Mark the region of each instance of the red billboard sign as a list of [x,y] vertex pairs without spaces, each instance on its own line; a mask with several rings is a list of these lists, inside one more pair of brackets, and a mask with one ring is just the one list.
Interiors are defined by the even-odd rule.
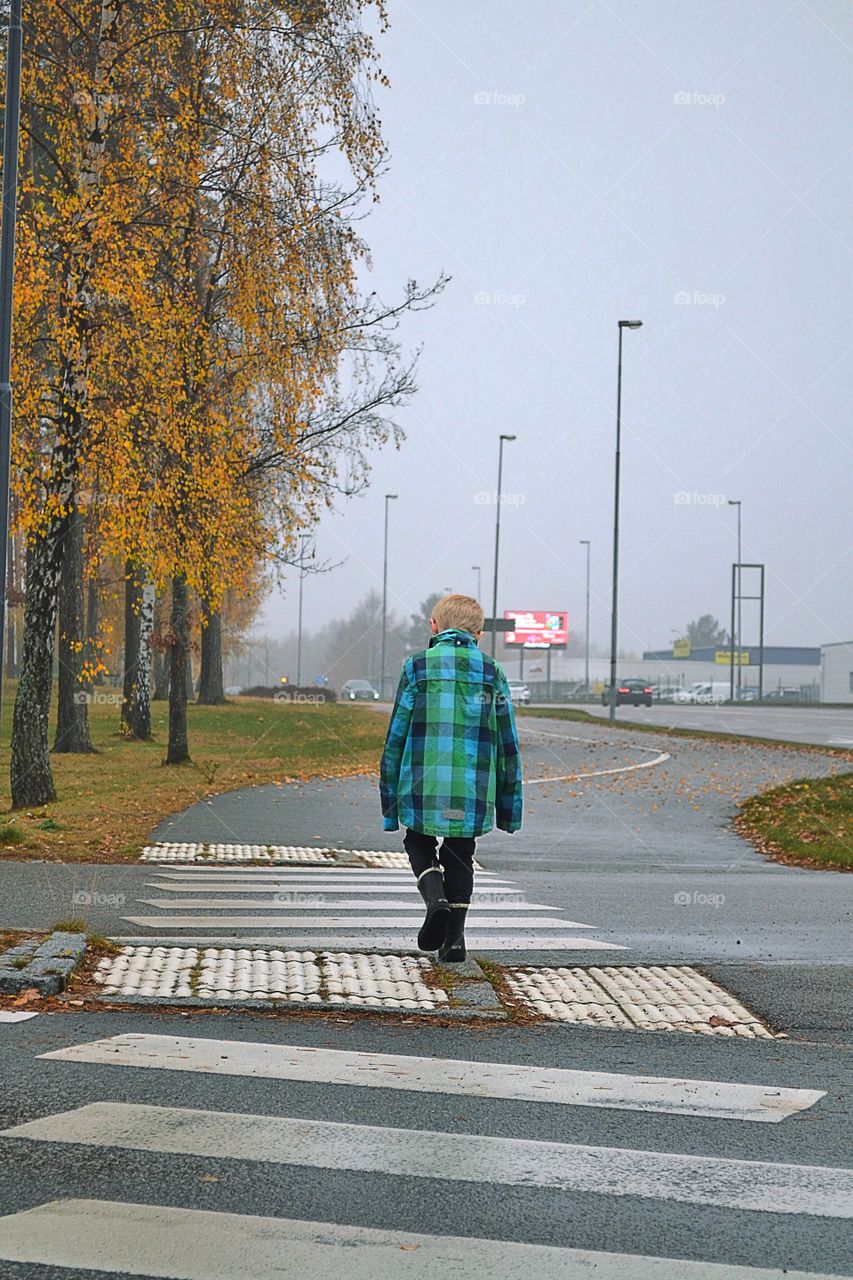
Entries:
[[510,645],[543,648],[565,648],[568,641],[568,612],[537,612],[505,611],[505,618],[513,620],[515,624],[514,630],[504,633],[504,641]]

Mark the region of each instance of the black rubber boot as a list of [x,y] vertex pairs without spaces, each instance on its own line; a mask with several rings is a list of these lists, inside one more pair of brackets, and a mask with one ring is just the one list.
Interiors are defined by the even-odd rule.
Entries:
[[438,951],[438,959],[443,962],[461,962],[465,960],[467,955],[464,935],[464,928],[469,904],[450,904],[450,917],[445,938]]
[[443,876],[439,866],[427,868],[418,878],[417,887],[427,907],[425,918],[417,938],[419,950],[427,951],[436,951],[446,936],[450,914],[450,908],[445,895]]

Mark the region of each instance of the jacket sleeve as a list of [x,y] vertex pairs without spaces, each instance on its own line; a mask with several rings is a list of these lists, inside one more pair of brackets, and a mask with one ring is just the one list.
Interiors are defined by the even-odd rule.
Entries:
[[389,831],[397,830],[399,826],[398,811],[398,792],[403,749],[408,735],[414,701],[414,687],[411,680],[408,661],[404,666],[399,680],[393,709],[387,733],[380,765],[380,795],[383,818],[383,829]]
[[506,679],[501,672],[495,691],[495,701],[498,732],[496,782],[496,824],[498,828],[507,832],[516,832],[522,825],[523,798],[521,761],[513,708]]

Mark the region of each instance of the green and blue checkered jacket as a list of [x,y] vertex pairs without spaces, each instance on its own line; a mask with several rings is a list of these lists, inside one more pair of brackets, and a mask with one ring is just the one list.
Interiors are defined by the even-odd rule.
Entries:
[[509,832],[518,831],[522,820],[522,781],[518,741],[506,677],[498,664],[480,651],[476,638],[465,630],[447,629],[433,637],[428,648],[408,657],[402,671],[381,762],[380,793],[385,830],[396,830],[400,824],[431,836],[476,837],[496,827]]

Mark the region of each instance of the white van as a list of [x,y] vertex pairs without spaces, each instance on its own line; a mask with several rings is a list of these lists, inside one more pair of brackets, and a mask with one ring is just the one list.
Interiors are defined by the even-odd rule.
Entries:
[[730,694],[730,683],[725,681],[713,682],[701,681],[692,683],[687,689],[679,690],[673,697],[673,703],[690,704],[711,704],[718,705],[728,701]]

